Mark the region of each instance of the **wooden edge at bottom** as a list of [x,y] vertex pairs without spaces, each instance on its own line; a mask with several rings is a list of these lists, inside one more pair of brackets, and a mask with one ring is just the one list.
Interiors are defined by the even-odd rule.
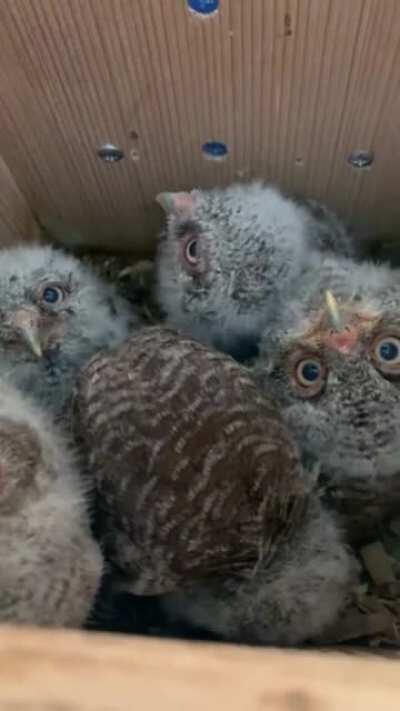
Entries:
[[181,642],[70,631],[48,631],[4,626],[0,628],[0,710],[5,711],[183,711],[334,711],[375,711],[379,708],[396,711],[400,708],[400,671],[396,661],[378,658],[361,658],[351,655],[246,648],[226,645]]

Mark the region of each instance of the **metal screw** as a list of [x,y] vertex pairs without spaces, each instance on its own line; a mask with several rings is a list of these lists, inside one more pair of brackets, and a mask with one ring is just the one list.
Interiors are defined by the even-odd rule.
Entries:
[[374,160],[374,156],[373,152],[358,150],[359,151],[354,151],[348,156],[348,161],[354,168],[361,169],[369,168],[372,164]]
[[98,149],[97,154],[103,161],[112,163],[117,162],[124,158],[124,154],[122,150],[113,144],[108,143],[103,145]]
[[218,10],[219,4],[219,0],[187,0],[188,4],[190,10],[197,14],[204,15],[210,15],[214,13]]
[[226,144],[222,142],[218,141],[209,141],[204,143],[202,147],[203,156],[208,159],[215,160],[222,160],[227,157],[228,152],[228,148]]

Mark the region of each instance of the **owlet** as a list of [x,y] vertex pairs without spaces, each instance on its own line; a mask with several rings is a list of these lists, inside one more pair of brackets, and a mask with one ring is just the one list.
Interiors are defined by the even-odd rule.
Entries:
[[336,617],[349,586],[351,562],[333,518],[322,507],[308,476],[303,475],[297,448],[273,403],[260,393],[245,371],[234,360],[168,329],[153,327],[143,331],[112,352],[96,355],[83,370],[79,381],[75,403],[76,425],[83,434],[91,474],[96,483],[100,513],[100,538],[106,555],[120,573],[127,591],[143,595],[166,594],[165,601],[169,613],[232,640],[293,643],[315,635]]

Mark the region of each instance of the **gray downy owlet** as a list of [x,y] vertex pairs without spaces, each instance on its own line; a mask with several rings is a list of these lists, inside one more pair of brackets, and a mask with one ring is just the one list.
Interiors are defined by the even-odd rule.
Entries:
[[103,560],[98,546],[92,538],[82,482],[68,447],[41,410],[14,388],[0,381],[0,622],[53,626],[77,627],[82,625],[90,613],[99,586],[103,568]]
[[98,278],[91,270],[76,259],[60,250],[49,247],[33,246],[1,250],[0,260],[0,375],[9,377],[18,388],[33,397],[35,401],[56,415],[61,413],[71,393],[77,371],[97,350],[122,342],[132,328],[139,323],[131,307],[118,297],[111,286]]
[[314,636],[334,621],[345,600],[352,577],[352,563],[332,515],[323,509],[308,476],[304,476],[297,449],[276,408],[260,392],[244,370],[231,358],[167,329],[153,327],[142,331],[114,351],[96,355],[83,370],[78,383],[74,405],[77,426],[83,434],[90,470],[96,484],[100,514],[100,537],[104,552],[121,576],[120,587],[139,595],[165,595],[163,604],[171,617],[215,633],[226,639],[250,642],[292,644]]
[[156,198],[167,214],[167,226],[160,238],[157,260],[158,299],[171,325],[182,330],[205,344],[212,345],[243,361],[256,355],[259,337],[264,326],[273,320],[282,303],[296,290],[310,268],[317,267],[326,253],[333,252],[351,257],[357,254],[356,243],[336,216],[327,208],[313,200],[292,200],[274,187],[257,183],[232,185],[224,189],[161,194]]
[[321,271],[298,292],[297,298],[287,303],[275,328],[267,331],[254,374],[259,384],[275,398],[291,431],[297,439],[306,458],[320,461],[321,477],[328,498],[344,515],[352,535],[357,539],[375,535],[373,527],[385,517],[400,508],[400,271],[367,263],[356,265],[350,260],[327,258]]
[[[16,410],[15,421],[8,423],[6,407],[0,430],[0,460],[15,493],[10,514],[4,515],[0,505],[0,522],[4,554],[0,578],[1,618],[34,622],[36,612],[38,624],[81,624],[89,607],[100,572],[100,555],[87,530],[87,515],[83,503],[84,492],[77,478],[76,464],[71,463],[70,444],[60,438],[52,425],[60,418],[66,431],[66,413],[79,367],[99,349],[121,343],[138,321],[131,308],[117,296],[113,288],[98,278],[75,258],[51,247],[33,246],[1,250],[0,262],[0,379],[9,380],[17,388],[6,396],[10,411]],[[32,399],[38,410],[31,410],[28,401],[25,419],[23,402],[19,393]],[[51,424],[41,418],[48,414]]]

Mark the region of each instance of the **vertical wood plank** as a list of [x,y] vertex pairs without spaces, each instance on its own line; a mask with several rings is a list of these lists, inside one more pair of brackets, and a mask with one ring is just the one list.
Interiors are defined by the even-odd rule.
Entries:
[[16,243],[35,241],[40,241],[41,237],[39,227],[24,197],[17,186],[13,176],[2,158],[0,156],[0,247],[10,246]]
[[[0,1],[0,152],[34,213],[59,237],[74,243],[149,252],[153,247],[162,216],[154,201],[156,192],[225,184],[235,179],[261,178],[281,184],[283,188],[323,199],[342,213],[371,230],[400,231],[397,189],[400,145],[398,88],[400,81],[400,3],[396,0],[287,0],[221,0],[219,12],[204,20],[188,10],[186,0],[148,0],[141,2],[122,0],[4,0]],[[372,149],[377,157],[370,171],[354,171],[347,162],[349,152],[358,148]],[[222,161],[205,160],[200,148],[206,140],[222,140],[229,146],[228,158]],[[107,141],[122,148],[126,158],[112,165],[101,162],[96,150]]]

